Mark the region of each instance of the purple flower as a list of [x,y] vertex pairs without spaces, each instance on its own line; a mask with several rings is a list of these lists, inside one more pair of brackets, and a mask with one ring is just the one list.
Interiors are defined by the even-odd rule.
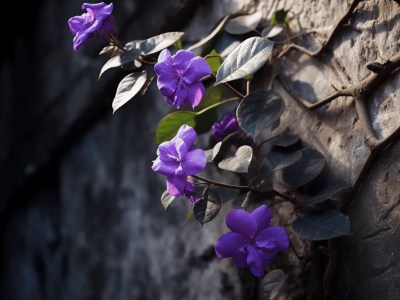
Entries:
[[223,140],[226,136],[232,133],[241,131],[241,129],[234,114],[230,112],[229,112],[219,121],[214,123],[211,128],[213,138],[218,142]]
[[200,81],[203,77],[212,73],[210,67],[202,57],[195,57],[193,52],[185,50],[180,50],[173,56],[168,49],[164,49],[160,54],[157,63],[154,68],[155,71],[158,76],[157,85],[166,102],[176,108],[178,108],[184,103],[190,104],[192,108],[196,107],[200,102],[205,92],[205,87]]
[[76,51],[96,32],[100,34],[106,41],[111,41],[113,33],[115,35],[115,29],[113,17],[111,14],[113,10],[113,4],[106,5],[103,1],[100,3],[93,4],[85,3],[82,5],[82,9],[86,9],[87,13],[83,13],[81,16],[77,16],[73,17],[68,20],[68,24],[71,32],[74,36],[73,43],[73,49]]
[[194,204],[198,202],[201,198],[195,197],[195,191],[194,187],[193,182],[192,180],[188,179],[185,186],[184,190],[184,194],[188,199],[190,202],[190,203]]
[[157,172],[167,176],[167,189],[170,195],[177,196],[187,194],[189,195],[193,190],[193,184],[188,183],[187,177],[201,172],[205,167],[206,163],[206,159],[204,151],[200,149],[195,149],[193,145],[197,137],[197,135],[193,128],[187,125],[182,125],[177,134],[172,140],[160,144],[157,151],[158,158],[153,163],[152,169]]
[[267,206],[262,205],[251,213],[241,209],[236,209],[227,214],[226,220],[226,224],[232,231],[221,236],[218,240],[215,246],[215,250],[218,258],[223,258],[232,257],[236,265],[241,268],[248,266],[252,274],[257,277],[264,277],[265,267],[269,265],[273,260],[278,251],[282,252],[287,250],[289,245],[288,235],[282,227],[268,227],[273,216],[271,211]]

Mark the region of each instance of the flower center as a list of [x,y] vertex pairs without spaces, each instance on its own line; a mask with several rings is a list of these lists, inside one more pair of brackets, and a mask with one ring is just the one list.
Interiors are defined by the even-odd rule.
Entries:
[[167,154],[168,157],[176,161],[176,162],[180,162],[180,159],[177,157],[170,154]]

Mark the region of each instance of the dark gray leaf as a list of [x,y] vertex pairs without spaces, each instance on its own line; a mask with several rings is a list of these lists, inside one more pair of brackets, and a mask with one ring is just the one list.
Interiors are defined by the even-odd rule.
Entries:
[[314,187],[306,194],[299,194],[295,197],[298,201],[304,204],[315,204],[323,202],[330,199],[334,199],[335,195],[351,187],[347,183],[342,180],[332,180],[323,184],[319,184]]
[[253,154],[253,151],[251,147],[247,145],[244,145],[239,148],[236,152],[234,156],[225,159],[221,161],[218,165],[218,167],[224,170],[230,171],[238,173],[247,173],[248,171],[249,166],[251,162]]
[[142,72],[138,73],[132,73],[123,78],[119,84],[116,93],[115,97],[112,103],[113,113],[137,94],[146,82],[147,77],[147,73],[143,70]]
[[264,278],[262,280],[260,284],[261,292],[261,299],[268,300],[275,300],[279,298],[276,298],[280,295],[285,286],[286,279],[286,275],[283,270],[279,269],[274,269],[266,274]]
[[99,79],[105,71],[109,70],[111,68],[119,67],[126,64],[133,62],[142,54],[140,49],[134,48],[133,48],[125,52],[121,53],[109,59],[103,66],[101,70],[99,75]]
[[231,34],[235,34],[239,35],[250,32],[255,29],[256,29],[262,17],[262,13],[260,12],[256,12],[255,14],[241,16],[228,20],[224,27],[225,31],[226,31]]
[[221,65],[217,72],[215,85],[225,82],[243,78],[254,73],[266,63],[273,49],[274,42],[260,37],[252,37],[242,42],[240,45],[231,52]]
[[269,194],[273,195],[274,188],[273,185],[273,174],[269,173],[256,177],[249,182],[249,187],[253,189],[257,190],[258,193],[265,194]]
[[350,235],[350,223],[348,217],[337,211],[333,210],[326,211],[316,211],[305,215],[295,220],[292,225],[293,230],[300,236],[305,239],[316,241],[330,239],[342,236]]
[[205,151],[207,162],[212,162],[218,154],[221,148],[222,142],[218,142],[213,148]]
[[272,143],[273,145],[285,148],[290,146],[298,142],[299,140],[299,136],[290,134],[291,133],[285,132],[284,132],[274,139],[273,139]]
[[289,166],[300,160],[302,156],[302,151],[298,150],[293,152],[285,151],[273,150],[263,157],[263,166],[267,167],[268,170],[272,170],[275,171],[280,170]]
[[272,27],[267,27],[266,28],[262,30],[261,35],[266,38],[272,38],[278,36],[283,30],[283,26],[279,24]]
[[165,210],[166,209],[167,209],[172,202],[176,199],[176,197],[169,194],[167,190],[165,191],[164,191],[161,197],[161,202]]
[[221,207],[221,201],[218,192],[215,190],[206,188],[200,200],[195,204],[193,208],[193,212],[194,216],[198,222],[202,225],[210,221],[215,218],[219,211]]
[[215,49],[220,55],[222,58],[226,58],[235,48],[239,46],[242,41],[238,36],[231,35],[225,32],[222,32],[219,36],[214,45]]
[[325,165],[325,160],[321,153],[314,149],[302,149],[302,155],[301,159],[285,168],[282,171],[282,179],[288,186],[292,187],[297,188],[306,184],[310,182],[314,179],[320,174],[323,169]]
[[160,51],[170,46],[180,39],[184,34],[183,32],[168,32],[150,38],[142,41],[140,44],[140,48],[143,54],[145,55],[149,55]]
[[219,33],[223,27],[226,21],[228,20],[229,16],[228,14],[227,16],[225,16],[217,26],[209,35],[202,39],[198,42],[191,46],[187,48],[187,50],[192,51],[204,45]]
[[255,140],[259,133],[260,133],[274,125],[275,123],[280,117],[284,110],[285,105],[281,96],[277,92],[262,90],[258,90],[252,93],[251,93],[242,100],[237,109],[237,119],[240,126],[244,131],[250,134],[253,138]]

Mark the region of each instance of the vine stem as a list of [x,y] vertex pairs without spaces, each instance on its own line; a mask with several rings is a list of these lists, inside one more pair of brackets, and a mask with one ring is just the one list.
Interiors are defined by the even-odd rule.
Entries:
[[[223,84],[230,90],[240,98],[243,99],[245,96],[232,86],[226,82],[221,83]],[[211,74],[211,76],[215,81],[216,79],[216,78],[214,74]]]

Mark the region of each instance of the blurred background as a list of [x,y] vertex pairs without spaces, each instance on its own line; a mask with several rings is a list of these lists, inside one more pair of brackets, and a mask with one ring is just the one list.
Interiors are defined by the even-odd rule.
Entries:
[[[167,111],[168,106],[162,99],[157,89],[150,89],[145,97],[136,97],[113,115],[111,105],[118,83],[128,73],[117,69],[108,70],[98,82],[97,78],[101,67],[108,59],[107,55],[97,55],[105,44],[98,38],[93,36],[77,53],[72,50],[72,37],[67,24],[68,18],[84,13],[81,9],[82,2],[72,0],[21,2],[1,1],[1,11],[14,16],[12,25],[2,18],[4,54],[0,66],[0,137],[0,192],[0,299],[10,300],[79,299],[219,299],[239,294],[240,287],[234,283],[239,275],[229,263],[217,261],[214,254],[213,244],[222,231],[223,218],[203,227],[196,222],[184,223],[190,208],[186,202],[175,203],[166,213],[160,202],[160,197],[165,188],[165,179],[151,170],[151,161],[156,158],[154,132],[157,123]],[[163,32],[189,29],[188,39],[196,40],[205,35],[225,13],[223,5],[209,1],[182,0],[178,1],[146,0],[114,1],[114,17],[122,42],[148,38]],[[195,20],[197,25],[189,28],[190,22]]]

